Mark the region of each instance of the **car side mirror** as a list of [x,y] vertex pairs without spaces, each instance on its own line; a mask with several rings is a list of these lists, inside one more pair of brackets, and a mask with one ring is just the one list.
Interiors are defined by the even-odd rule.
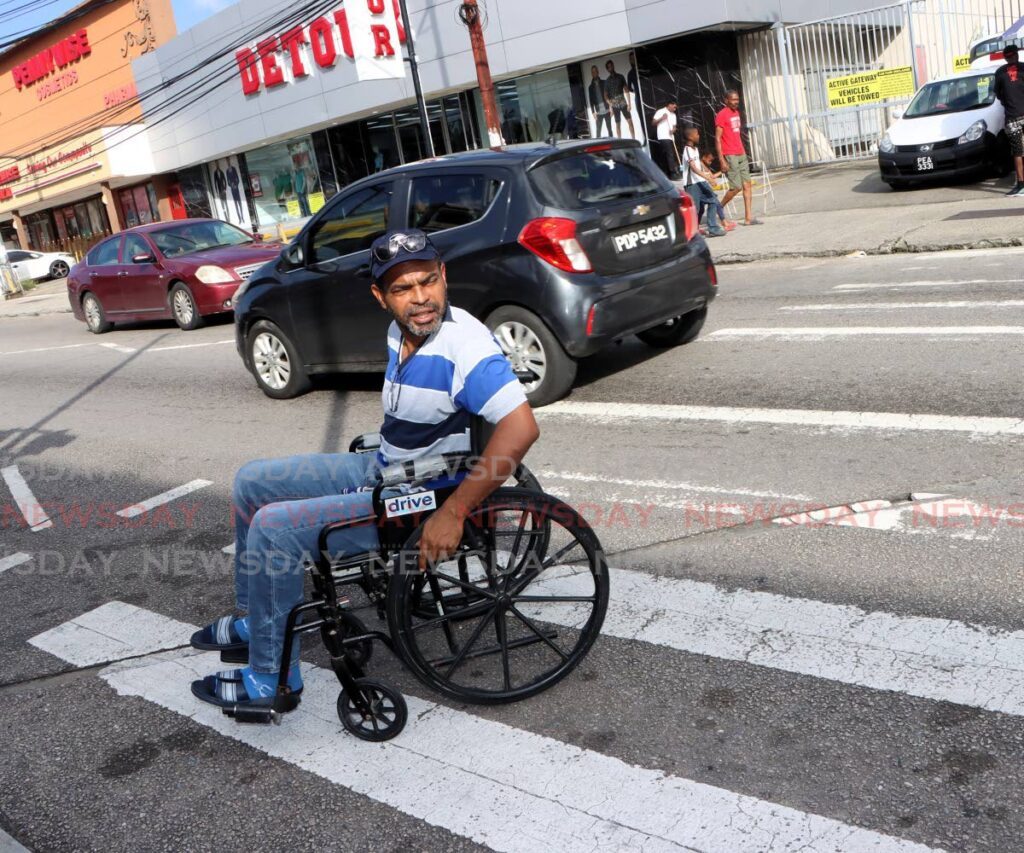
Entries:
[[149,253],[140,253],[132,256],[132,264],[155,264],[156,260],[155,256]]
[[294,268],[300,267],[304,265],[304,252],[300,243],[293,243],[284,249],[281,256],[285,263]]
[[892,109],[892,116],[895,121],[903,117],[904,109],[901,107],[896,107]]
[[265,239],[265,235],[260,232],[254,232],[252,235],[254,242],[263,242]]

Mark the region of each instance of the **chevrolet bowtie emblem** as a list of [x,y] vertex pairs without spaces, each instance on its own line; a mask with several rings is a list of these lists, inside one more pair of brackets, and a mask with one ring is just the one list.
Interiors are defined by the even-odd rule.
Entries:
[[641,216],[645,215],[649,213],[651,209],[649,205],[641,204],[634,207],[632,211],[633,215]]

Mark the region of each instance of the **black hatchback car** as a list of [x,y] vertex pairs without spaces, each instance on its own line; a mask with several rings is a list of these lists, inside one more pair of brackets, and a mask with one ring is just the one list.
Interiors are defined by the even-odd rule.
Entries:
[[572,387],[578,360],[627,335],[636,334],[650,346],[665,347],[689,342],[699,333],[716,290],[716,273],[690,198],[667,179],[640,146],[631,139],[520,145],[451,155],[387,170],[349,185],[311,219],[276,261],[257,270],[235,296],[236,339],[240,355],[266,395],[286,399],[307,390],[312,373],[379,371],[386,367],[386,330],[389,319],[369,294],[369,245],[388,228],[417,227],[428,233],[446,262],[450,301],[486,322],[510,360],[534,406],[561,398]]

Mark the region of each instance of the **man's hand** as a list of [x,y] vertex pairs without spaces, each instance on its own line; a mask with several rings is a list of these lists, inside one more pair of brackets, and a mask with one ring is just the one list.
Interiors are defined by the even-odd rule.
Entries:
[[418,567],[421,572],[425,571],[430,563],[442,562],[455,552],[463,537],[463,518],[449,507],[450,499],[425,522],[419,544],[419,554]]
[[729,166],[727,162],[723,158],[720,165],[721,174],[726,175],[729,171]]

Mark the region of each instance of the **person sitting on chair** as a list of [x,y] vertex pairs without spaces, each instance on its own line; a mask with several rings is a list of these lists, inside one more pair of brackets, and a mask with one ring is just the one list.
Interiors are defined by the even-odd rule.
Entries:
[[[467,515],[511,475],[540,434],[523,388],[490,331],[468,312],[448,304],[445,267],[434,245],[421,230],[387,232],[371,246],[371,294],[393,318],[387,337],[389,356],[382,394],[384,414],[379,453],[313,454],[249,462],[236,473],[233,494],[236,536],[235,587],[238,616],[225,616],[192,635],[193,647],[227,653],[230,659],[249,662],[243,669],[223,671],[192,683],[192,692],[201,700],[222,707],[271,705],[276,689],[289,610],[304,600],[304,564],[316,550],[319,531],[332,522],[372,516],[371,488],[381,466],[439,454],[470,451],[470,417],[477,414],[497,427],[469,474],[454,477],[459,486],[425,522],[419,546],[419,564],[442,560],[458,549]],[[377,550],[377,528],[370,523],[332,533],[331,552],[350,555]],[[302,691],[297,641],[291,655],[288,686],[294,695]],[[425,488],[443,488],[453,480],[428,484]]]

